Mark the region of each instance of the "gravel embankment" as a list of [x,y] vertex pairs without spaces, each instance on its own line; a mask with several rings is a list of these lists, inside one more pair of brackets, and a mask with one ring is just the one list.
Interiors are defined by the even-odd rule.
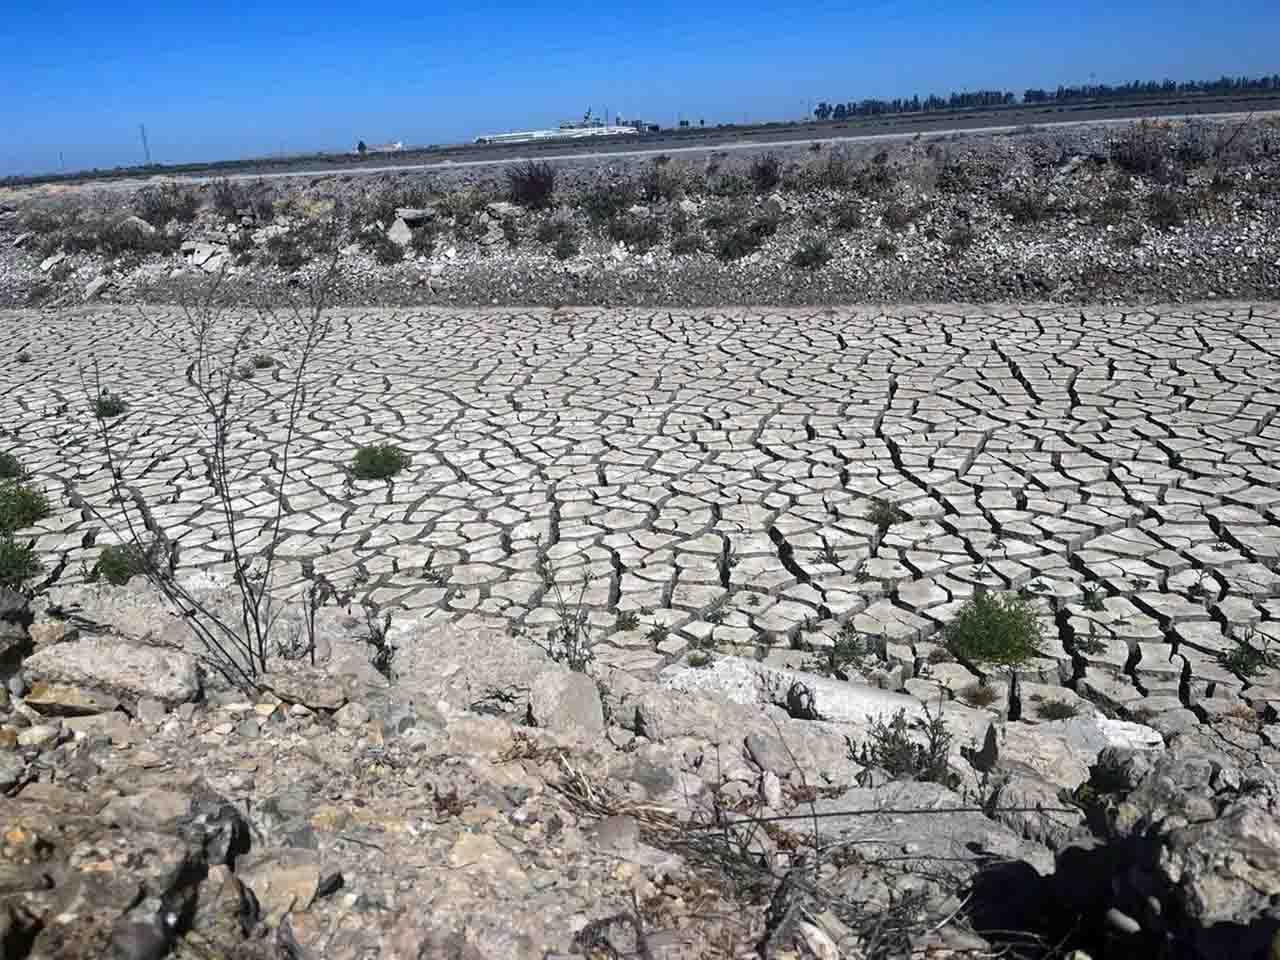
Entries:
[[[1280,291],[1280,124],[1271,118],[1239,128],[1227,122],[1024,131],[1014,135],[922,138],[892,147],[789,149],[656,162],[646,158],[559,163],[551,210],[508,209],[505,173],[472,169],[427,175],[333,176],[259,186],[257,196],[271,199],[271,213],[226,218],[216,211],[216,185],[188,188],[200,205],[190,223],[155,223],[163,252],[106,254],[83,240],[85,233],[148,209],[138,194],[92,187],[11,196],[0,209],[0,305],[64,305],[95,297],[117,302],[175,302],[198,294],[225,263],[224,292],[235,296],[284,300],[316,274],[324,257],[317,227],[337,204],[349,214],[333,299],[343,304],[530,304],[707,305],[728,303],[811,304],[851,302],[1136,302],[1274,298]],[[410,242],[399,262],[382,263],[358,232],[391,228],[397,199],[426,209],[432,242]],[[730,259],[720,247],[733,232],[759,224],[759,248]],[[753,168],[766,155],[778,158],[779,183],[754,183]],[[821,265],[809,270],[790,261],[806,240],[815,240]],[[599,215],[600,197],[616,199],[616,216]],[[567,232],[574,242],[555,256],[555,240]],[[303,265],[293,270],[289,249]]]

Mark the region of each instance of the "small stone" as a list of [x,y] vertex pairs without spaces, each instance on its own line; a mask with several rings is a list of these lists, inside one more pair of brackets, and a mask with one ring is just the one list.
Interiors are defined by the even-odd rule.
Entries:
[[47,724],[37,724],[20,732],[17,737],[18,745],[24,747],[34,747],[43,746],[57,740],[61,732],[61,725]]
[[1112,928],[1122,933],[1131,935],[1141,932],[1141,925],[1135,920],[1115,907],[1107,909],[1105,916],[1106,923]]
[[412,231],[404,220],[398,218],[387,231],[386,237],[401,247],[407,247],[412,239]]
[[164,704],[157,700],[150,698],[144,698],[138,701],[136,714],[138,719],[147,724],[158,724],[163,722],[167,712]]
[[761,776],[760,785],[760,798],[768,806],[775,809],[780,809],[783,802],[783,792],[780,778],[771,770],[765,770]]
[[335,713],[334,718],[340,728],[348,730],[354,730],[362,728],[370,721],[370,711],[362,704],[354,702],[349,702]]
[[256,738],[260,732],[259,721],[253,717],[246,717],[237,725],[236,730],[239,736],[248,739]]

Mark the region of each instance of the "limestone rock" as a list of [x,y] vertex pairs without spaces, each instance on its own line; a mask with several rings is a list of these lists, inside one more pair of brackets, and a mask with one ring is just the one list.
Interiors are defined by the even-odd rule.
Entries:
[[605,727],[603,710],[597,685],[585,674],[562,669],[545,669],[534,679],[529,696],[530,713],[537,724],[562,732],[592,739],[602,737]]
[[114,698],[132,705],[142,698],[150,698],[172,706],[195,699],[201,689],[195,658],[179,651],[108,638],[96,637],[42,647],[24,662],[24,672],[29,683],[45,682],[70,686]]
[[401,247],[407,247],[412,239],[412,231],[404,219],[398,217],[389,228],[386,233],[387,237]]

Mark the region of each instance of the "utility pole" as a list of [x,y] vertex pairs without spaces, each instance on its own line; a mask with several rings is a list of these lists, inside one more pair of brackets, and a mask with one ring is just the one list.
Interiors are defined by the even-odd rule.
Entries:
[[150,166],[151,164],[151,157],[144,123],[139,125],[142,146],[143,146],[145,161],[145,165]]

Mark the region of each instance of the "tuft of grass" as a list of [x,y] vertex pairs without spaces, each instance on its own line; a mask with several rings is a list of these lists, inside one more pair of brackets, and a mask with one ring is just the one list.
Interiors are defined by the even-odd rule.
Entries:
[[561,234],[554,245],[553,252],[556,258],[563,261],[578,255],[579,249],[575,236],[572,232],[566,232]]
[[295,231],[270,236],[266,243],[266,250],[278,267],[285,270],[294,271],[302,267],[307,261],[306,252]]
[[17,457],[7,451],[0,451],[0,479],[7,479],[20,480],[26,478],[26,471]]
[[352,473],[356,478],[364,480],[375,479],[389,479],[410,466],[412,462],[411,456],[393,444],[374,444],[360,447],[356,452],[351,469]]
[[958,692],[961,699],[972,705],[980,707],[988,707],[998,701],[1000,696],[999,692],[992,686],[976,682],[966,686]]
[[610,239],[623,244],[630,250],[642,253],[651,249],[661,241],[661,229],[657,221],[649,217],[633,216],[628,215],[615,218],[609,222],[606,231]]
[[520,234],[518,224],[514,217],[507,216],[503,218],[501,222],[501,227],[504,238],[510,248],[514,248],[518,246],[520,238]]
[[635,202],[635,186],[629,181],[599,183],[583,194],[580,201],[581,207],[591,221],[596,224],[604,224],[629,208]]
[[881,534],[887,532],[893,525],[906,519],[906,515],[897,507],[882,499],[874,498],[866,518],[877,527]]
[[436,242],[436,231],[434,227],[428,224],[420,227],[412,231],[409,245],[415,255],[429,257],[434,253]]
[[791,265],[800,269],[817,270],[834,258],[829,244],[825,238],[810,236],[801,238],[799,246],[789,259]]
[[1101,585],[1087,583],[1082,585],[1082,603],[1086,610],[1093,612],[1101,612],[1104,608],[1105,593]]
[[1048,219],[1054,213],[1054,206],[1050,203],[1047,192],[1041,190],[1030,190],[1023,192],[1002,194],[997,203],[998,208],[1011,217],[1015,225],[1023,226],[1036,224]]
[[1036,706],[1036,713],[1043,720],[1050,721],[1070,719],[1078,715],[1079,709],[1078,704],[1057,700],[1046,700]]
[[174,220],[180,223],[189,223],[195,220],[201,202],[195,191],[176,184],[164,184],[159,186],[143,188],[135,195],[134,204],[138,216],[152,226],[159,228]]
[[1218,664],[1245,680],[1255,677],[1269,670],[1280,668],[1280,657],[1271,649],[1272,639],[1264,636],[1261,642],[1257,642],[1257,631],[1250,630],[1245,636],[1232,636],[1233,648],[1218,655]]
[[704,668],[708,666],[713,662],[713,658],[712,654],[706,651],[693,651],[688,656],[687,661],[690,667],[697,668]]
[[48,498],[39,490],[22,479],[5,479],[0,482],[0,533],[7,533],[28,527],[45,518],[52,512]]
[[116,586],[125,585],[133,577],[143,574],[147,567],[148,558],[146,552],[137,544],[118,544],[105,547],[94,567],[93,574]]
[[683,256],[704,251],[706,247],[705,240],[697,233],[682,233],[673,237],[670,248],[673,255]]
[[746,225],[724,233],[717,242],[717,254],[722,260],[729,261],[740,259],[759,250],[767,239],[776,233],[778,226],[777,218],[766,213],[755,218]]
[[549,163],[530,161],[508,171],[508,191],[511,202],[531,210],[542,210],[550,208],[553,202],[556,178],[555,170]]
[[389,266],[402,261],[404,256],[404,249],[384,232],[376,229],[366,231],[361,235],[360,242],[361,247],[372,252],[377,262],[385,266]]
[[754,159],[751,164],[749,171],[751,181],[757,193],[766,193],[778,187],[782,180],[782,163],[776,155],[771,153]]
[[1188,217],[1185,203],[1175,190],[1169,189],[1162,189],[1154,192],[1149,199],[1149,217],[1152,223],[1162,229],[1167,230],[1182,226]]
[[1145,121],[1127,128],[1111,141],[1110,159],[1118,168],[1129,174],[1142,176],[1161,182],[1168,177],[1168,147],[1165,136],[1161,129]]
[[882,717],[875,720],[870,727],[868,740],[856,748],[851,738],[845,737],[849,758],[864,766],[882,768],[895,780],[904,779],[939,783],[952,787],[957,779],[946,764],[953,736],[948,729],[941,713],[933,714],[926,709],[927,720],[924,731],[925,743],[919,743],[909,734],[909,724],[904,709],[900,709],[886,722]]
[[836,207],[832,221],[832,229],[840,233],[848,233],[861,227],[863,223],[861,209],[857,204],[851,201],[846,201]]
[[957,656],[975,663],[1013,668],[1029,659],[1045,655],[1041,624],[1029,600],[1018,593],[997,594],[982,589],[962,606],[956,618],[945,627],[944,636],[947,647]]
[[23,583],[32,579],[40,573],[42,566],[37,558],[32,544],[23,544],[16,541],[10,533],[0,534],[0,586],[14,591],[21,589]]
[[660,623],[656,623],[647,631],[645,637],[653,647],[657,647],[668,639],[670,633],[670,629],[666,624]]
[[894,256],[898,253],[898,246],[890,237],[881,237],[874,246],[874,251],[877,256],[882,259],[887,259]]
[[886,226],[895,231],[902,231],[917,218],[917,211],[907,205],[894,201],[886,205],[882,214],[883,221]]
[[615,629],[628,632],[637,629],[640,623],[638,611],[634,610],[618,611],[615,623]]
[[254,354],[252,360],[252,364],[255,369],[262,370],[269,369],[275,366],[276,361],[273,357],[265,353]]
[[17,362],[25,364],[32,362],[33,358],[30,352],[22,348],[16,356]]
[[103,388],[94,404],[94,412],[96,417],[100,419],[111,419],[123,415],[128,409],[128,404],[124,399],[107,388]]

